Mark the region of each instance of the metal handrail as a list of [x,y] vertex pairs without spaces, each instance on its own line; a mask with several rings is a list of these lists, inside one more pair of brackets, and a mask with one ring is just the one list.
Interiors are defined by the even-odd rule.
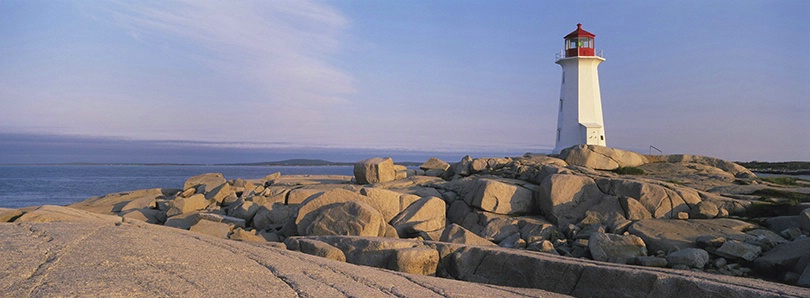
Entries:
[[[564,58],[566,58],[565,49],[561,49],[560,51],[555,54],[555,61]],[[598,52],[595,52],[595,56],[603,58],[605,58],[604,53],[603,55],[603,50],[600,49]]]

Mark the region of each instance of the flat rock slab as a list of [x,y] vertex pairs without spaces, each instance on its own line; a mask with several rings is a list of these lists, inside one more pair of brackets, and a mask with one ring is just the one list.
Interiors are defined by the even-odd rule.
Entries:
[[67,206],[69,207],[102,214],[114,214],[121,211],[124,206],[131,201],[145,198],[154,199],[161,196],[170,195],[179,191],[178,189],[166,189],[157,188],[153,189],[147,189],[115,193],[90,198],[86,200],[69,205]]
[[117,225],[103,221],[83,221],[77,222],[29,223],[0,223],[0,271],[0,297],[65,297],[82,296],[91,297],[100,295],[118,297],[200,297],[204,296],[253,297],[395,297],[561,297],[542,290],[499,287],[431,277],[412,275],[353,265],[262,245],[221,239],[182,230],[139,223],[121,223]]
[[274,186],[292,186],[305,185],[328,184],[347,184],[351,182],[353,176],[339,175],[283,175],[274,180],[272,184]]
[[663,181],[671,180],[690,187],[702,190],[717,186],[723,186],[732,183],[735,179],[734,175],[715,167],[694,163],[670,163],[660,162],[646,164],[639,167],[643,170],[646,178],[653,178]]
[[66,222],[81,221],[96,222],[117,223],[122,221],[121,217],[110,215],[93,213],[67,207],[51,205],[44,205],[30,211],[15,219],[15,222]]
[[[395,250],[426,246],[438,250],[440,259],[437,270],[438,275],[456,279],[494,285],[527,288],[535,288],[582,297],[810,297],[810,289],[752,279],[681,270],[632,266],[579,259],[529,251],[494,247],[474,246],[432,241],[421,241],[410,239],[392,239],[346,236],[305,237],[325,242],[347,252],[347,262],[364,262],[371,266],[384,267]],[[377,259],[376,264],[368,263],[369,259]],[[488,296],[484,293],[477,296]]]
[[745,240],[754,237],[743,232],[757,227],[756,225],[733,219],[689,220],[655,219],[646,219],[635,222],[628,230],[631,234],[641,237],[647,245],[648,249],[652,254],[661,249],[664,253],[686,248],[692,248],[696,247],[696,238],[700,236],[714,236],[723,237],[727,239]]

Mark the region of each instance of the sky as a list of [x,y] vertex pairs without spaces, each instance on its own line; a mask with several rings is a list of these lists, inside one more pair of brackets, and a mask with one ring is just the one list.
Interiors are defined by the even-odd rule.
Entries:
[[480,157],[550,151],[554,146],[561,73],[554,56],[563,46],[563,37],[582,23],[606,58],[599,68],[607,145],[648,154],[652,145],[668,154],[698,154],[739,161],[810,160],[810,59],[810,1],[359,1],[12,1],[0,1],[0,163],[67,162],[251,162],[290,158],[361,159],[363,153],[413,158],[439,154],[450,159],[469,154]]

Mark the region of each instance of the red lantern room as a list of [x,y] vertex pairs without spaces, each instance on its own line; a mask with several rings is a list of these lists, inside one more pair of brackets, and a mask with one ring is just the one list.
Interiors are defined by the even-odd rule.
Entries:
[[578,23],[577,25],[577,29],[564,37],[565,41],[565,57],[588,56],[595,56],[594,43],[594,39],[595,35],[582,29],[582,24]]

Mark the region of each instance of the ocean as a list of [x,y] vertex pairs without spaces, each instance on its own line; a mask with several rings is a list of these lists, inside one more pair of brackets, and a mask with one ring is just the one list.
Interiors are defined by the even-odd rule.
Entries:
[[796,178],[810,181],[810,175],[793,175],[775,174],[759,173],[755,172],[755,174],[759,177],[777,177],[788,176]]
[[46,204],[57,205],[66,205],[104,194],[150,188],[181,188],[189,177],[206,173],[222,173],[228,180],[237,178],[250,179],[261,178],[271,173],[279,172],[283,175],[309,174],[316,175],[353,175],[353,166],[220,166],[186,165],[181,166],[157,165],[0,165],[0,208],[16,208]]
[[[16,208],[46,204],[57,205],[65,205],[81,201],[93,197],[111,193],[153,188],[182,188],[183,184],[189,177],[206,173],[222,173],[226,179],[254,179],[261,178],[271,173],[280,172],[284,175],[310,174],[315,175],[353,175],[353,166],[247,166],[161,165],[0,165],[0,208]],[[810,176],[803,175],[794,177],[810,180]],[[756,174],[765,177],[782,175]]]

